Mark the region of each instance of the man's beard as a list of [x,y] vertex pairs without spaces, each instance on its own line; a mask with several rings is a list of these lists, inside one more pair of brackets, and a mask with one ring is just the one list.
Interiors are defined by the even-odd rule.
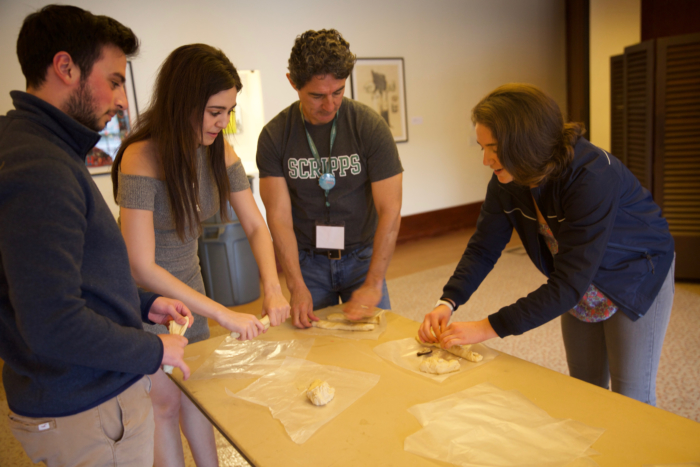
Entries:
[[65,113],[83,125],[97,132],[103,130],[105,125],[101,125],[98,118],[95,114],[95,110],[94,99],[89,86],[86,81],[81,81],[79,88],[72,93],[67,101]]

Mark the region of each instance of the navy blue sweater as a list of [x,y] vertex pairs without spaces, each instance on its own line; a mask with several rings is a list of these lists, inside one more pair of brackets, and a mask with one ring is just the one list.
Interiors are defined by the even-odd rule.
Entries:
[[[502,184],[493,176],[488,186],[486,198],[482,206],[476,229],[456,270],[444,288],[442,298],[452,299],[458,306],[465,303],[492,269],[515,229],[520,237],[531,260],[548,279],[547,283],[525,297],[489,316],[490,323],[500,337],[519,334],[548,322],[575,306],[592,283],[634,321],[644,315],[659,292],[674,259],[674,243],[666,222],[650,194],[618,159],[581,137],[576,144],[574,160],[561,177],[532,189],[512,183]],[[558,254],[552,255],[539,232],[533,197],[558,243]]]
[[98,140],[98,135],[39,98],[14,90],[11,94],[16,109],[0,119],[0,357],[5,361],[3,379],[10,409],[19,414],[32,417],[67,416],[87,410],[121,393],[145,375],[154,373],[162,362],[163,347],[159,337],[142,331],[142,324],[156,295],[138,291],[131,275],[125,243],[114,219],[85,165],[85,156]]

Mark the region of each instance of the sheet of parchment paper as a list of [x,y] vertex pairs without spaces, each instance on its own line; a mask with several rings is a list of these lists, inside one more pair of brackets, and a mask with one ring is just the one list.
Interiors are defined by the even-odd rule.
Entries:
[[598,454],[589,447],[602,435],[604,429],[591,427],[574,420],[554,419],[516,390],[505,391],[489,383],[483,383],[466,390],[431,402],[414,406],[408,409],[418,420],[424,428],[406,438],[404,445],[405,450],[421,456],[467,467],[567,467],[597,464],[587,456]]
[[[499,352],[488,347],[482,344],[476,344],[472,346],[470,350],[482,355],[483,359],[479,362],[471,362],[457,356],[437,347],[431,347],[432,353],[426,356],[417,356],[417,352],[427,346],[419,344],[413,337],[386,342],[375,347],[374,352],[388,361],[420,375],[441,383],[450,377],[475,368],[479,366],[487,363],[498,356]],[[419,368],[421,362],[425,359],[436,355],[443,359],[452,360],[458,360],[460,363],[460,370],[456,372],[439,375],[422,372]]]
[[306,358],[314,343],[314,339],[298,339],[286,341],[267,341],[254,339],[242,342],[228,336],[191,376],[190,380],[199,380],[215,378],[248,378],[265,375],[280,366],[286,357]]
[[[375,326],[374,330],[368,331],[350,331],[315,328],[314,327],[298,331],[310,336],[333,336],[343,338],[360,340],[364,339],[371,340],[377,340],[387,328],[387,319],[385,315],[385,310],[381,310],[377,309],[377,313],[381,313],[380,323]],[[332,313],[343,313],[344,304],[341,304],[314,311],[314,314],[320,319],[325,320],[328,315]]]
[[[298,444],[303,444],[320,428],[341,413],[375,386],[380,379],[379,375],[347,369],[335,366],[323,365],[308,361],[287,357],[279,368],[273,372],[260,378],[249,386],[235,394],[226,389],[229,395],[268,407],[274,419],[279,419],[292,440]],[[335,390],[335,397],[325,406],[315,406],[308,399],[306,395],[307,388],[316,378],[325,381]]]

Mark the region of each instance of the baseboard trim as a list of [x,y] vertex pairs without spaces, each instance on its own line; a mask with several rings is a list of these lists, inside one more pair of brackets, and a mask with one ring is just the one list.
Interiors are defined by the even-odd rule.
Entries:
[[424,238],[436,236],[463,229],[475,227],[483,201],[442,209],[408,216],[402,217],[401,225],[397,239],[397,244],[399,244]]

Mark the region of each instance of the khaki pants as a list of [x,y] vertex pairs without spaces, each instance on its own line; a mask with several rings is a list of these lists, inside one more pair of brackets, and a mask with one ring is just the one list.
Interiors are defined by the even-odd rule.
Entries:
[[150,378],[146,376],[121,394],[91,409],[72,416],[49,418],[34,418],[17,415],[10,411],[9,422],[11,430],[33,462],[44,462],[48,467],[69,466],[152,466],[154,459],[154,425],[152,405],[149,394],[151,385]]

